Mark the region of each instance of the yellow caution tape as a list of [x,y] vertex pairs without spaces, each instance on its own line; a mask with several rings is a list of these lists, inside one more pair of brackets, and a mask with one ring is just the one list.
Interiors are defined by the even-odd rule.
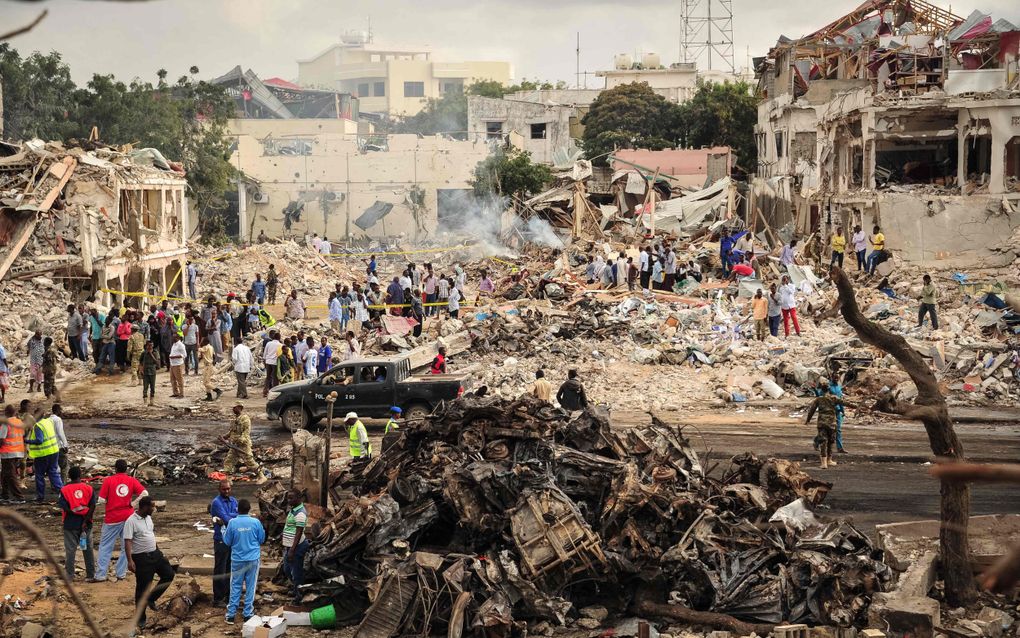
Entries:
[[402,251],[369,252],[347,253],[332,253],[321,256],[336,258],[350,257],[400,255],[446,252],[471,247],[470,245],[456,245],[458,246]]

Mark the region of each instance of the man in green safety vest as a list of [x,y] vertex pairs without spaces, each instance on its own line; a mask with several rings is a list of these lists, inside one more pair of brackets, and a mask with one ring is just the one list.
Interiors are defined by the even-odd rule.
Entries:
[[[54,422],[49,418],[44,418],[36,421],[30,427],[26,428],[25,442],[28,446],[28,455],[33,462],[36,487],[36,504],[44,503],[45,495],[45,480],[48,475],[53,491],[59,495],[63,486],[59,468],[59,445]],[[37,410],[35,416],[40,415]]]
[[389,434],[400,429],[396,419],[400,418],[402,411],[400,407],[394,406],[390,408],[390,417],[385,427],[384,434]]
[[367,431],[364,425],[360,420],[356,412],[348,412],[345,417],[345,424],[348,429],[349,439],[349,448],[350,454],[353,459],[359,459],[370,460],[372,455],[372,447],[368,437]]

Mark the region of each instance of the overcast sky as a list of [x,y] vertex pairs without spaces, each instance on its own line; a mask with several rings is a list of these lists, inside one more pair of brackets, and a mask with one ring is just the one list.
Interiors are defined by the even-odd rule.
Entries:
[[[125,81],[135,77],[154,81],[157,69],[166,68],[172,80],[197,64],[202,78],[216,77],[239,64],[264,77],[297,78],[297,60],[313,56],[337,41],[341,32],[372,27],[377,45],[430,46],[436,60],[505,60],[512,63],[515,79],[526,77],[575,82],[575,51],[577,32],[581,40],[580,70],[593,71],[610,68],[614,54],[656,52],[665,65],[679,58],[680,0],[353,0],[153,0],[146,2],[109,2],[74,0],[23,2],[0,0],[0,32],[31,21],[45,7],[50,15],[31,32],[9,41],[22,53],[57,50],[65,57],[77,82],[84,82],[95,73],[112,73]],[[794,37],[808,33],[856,7],[858,0],[785,0],[778,2],[733,0],[736,66],[747,66],[748,56],[762,56],[781,34]],[[950,3],[954,12],[965,16],[977,8],[1020,25],[1020,3],[1015,0],[958,0]],[[589,76],[588,87],[601,86],[601,79]]]

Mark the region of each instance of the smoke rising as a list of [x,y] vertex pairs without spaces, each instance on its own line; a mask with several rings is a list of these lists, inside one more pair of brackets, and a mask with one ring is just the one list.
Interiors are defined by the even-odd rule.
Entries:
[[480,198],[469,191],[458,191],[445,194],[440,205],[439,231],[463,236],[476,242],[484,253],[490,255],[512,255],[513,251],[503,242],[501,235],[504,228],[514,228],[529,242],[552,248],[563,248],[564,244],[549,222],[536,216],[526,220],[509,211],[506,198],[492,196]]

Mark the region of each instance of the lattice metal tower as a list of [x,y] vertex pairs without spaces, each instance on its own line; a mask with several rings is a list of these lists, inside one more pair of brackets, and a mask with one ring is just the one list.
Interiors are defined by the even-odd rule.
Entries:
[[735,71],[734,58],[732,0],[681,0],[681,58],[683,62],[701,63],[702,58],[707,58],[707,69],[714,69],[713,64],[722,64],[719,68],[723,68],[731,72]]

